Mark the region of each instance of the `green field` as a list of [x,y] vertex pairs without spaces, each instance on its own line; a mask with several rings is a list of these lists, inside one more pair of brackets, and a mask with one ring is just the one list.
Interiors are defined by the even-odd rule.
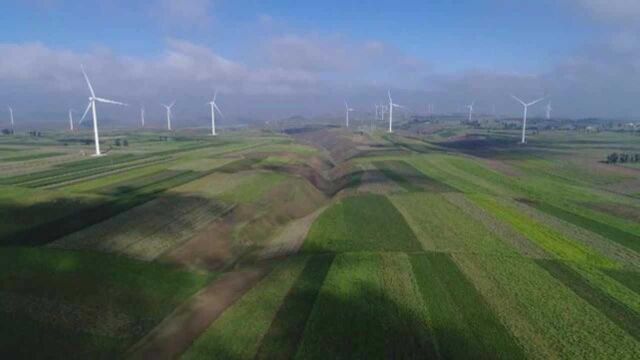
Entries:
[[[193,131],[170,134],[152,132],[106,132],[109,155],[95,159],[85,155],[92,148],[63,134],[49,134],[38,141],[25,137],[0,136],[0,352],[11,358],[124,358],[143,353],[143,358],[228,359],[410,359],[421,358],[456,359],[636,359],[640,349],[640,168],[605,164],[600,161],[612,151],[640,152],[638,138],[622,133],[600,133],[543,131],[531,136],[527,146],[518,145],[517,131],[473,129],[444,121],[431,132],[413,132],[411,123],[395,134],[353,132],[333,127],[293,131],[290,135],[254,130],[233,131],[215,138]],[[128,147],[113,147],[113,139],[128,139]]]

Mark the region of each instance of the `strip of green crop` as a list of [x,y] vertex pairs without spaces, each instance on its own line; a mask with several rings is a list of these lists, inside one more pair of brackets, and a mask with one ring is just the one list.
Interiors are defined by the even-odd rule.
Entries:
[[638,272],[625,271],[611,270],[604,271],[611,277],[628,288],[633,291],[640,296],[640,273]]
[[423,303],[412,274],[407,256],[399,253],[391,253],[383,255],[370,253],[351,253],[337,255],[323,285],[305,329],[296,357],[300,359],[339,359],[356,358],[363,359],[432,358],[437,355],[431,338]]
[[519,257],[461,253],[450,255],[466,277],[470,279],[501,321],[517,339],[530,358],[587,358],[606,359],[633,358],[632,354],[640,352],[640,343],[611,321],[607,317],[546,271],[531,259]]
[[295,355],[307,321],[309,317],[318,294],[333,261],[334,255],[318,255],[309,259],[303,271],[289,291],[261,343],[256,355],[255,359],[290,359]]
[[479,222],[462,214],[461,209],[446,200],[442,194],[422,193],[392,195],[390,199],[402,214],[422,244],[425,250],[442,251],[459,251],[481,253],[479,252],[515,254],[515,251],[495,236]]
[[225,312],[198,338],[190,349],[183,355],[183,359],[241,359],[253,359],[263,336],[268,330],[273,319],[291,287],[296,281],[305,267],[306,258],[294,258],[281,263],[266,277],[262,280]]
[[412,192],[426,191],[433,192],[455,192],[457,190],[439,181],[424,174],[408,163],[404,161],[386,160],[388,161],[374,161],[372,164],[382,171],[384,175],[397,183],[406,190]]
[[507,222],[529,239],[533,241],[547,251],[564,260],[586,263],[607,268],[617,268],[618,264],[583,244],[577,242],[564,236],[555,230],[520,213],[515,209],[503,204],[495,198],[481,194],[470,194],[468,197],[480,206],[484,208],[500,219]]
[[137,190],[146,186],[151,186],[155,184],[159,184],[168,180],[185,175],[190,171],[182,171],[162,170],[152,174],[147,174],[136,178],[115,183],[96,190],[95,192],[104,195],[119,196]]
[[544,269],[583,299],[597,309],[638,341],[640,341],[640,314],[632,310],[614,299],[598,288],[591,285],[586,281],[576,272],[566,265],[559,261],[545,260],[536,260],[537,263]]
[[411,261],[416,279],[429,312],[432,321],[431,325],[438,341],[439,354],[444,358],[467,358],[471,353],[476,358],[496,359],[501,358],[516,359],[525,357],[523,352],[512,335],[497,318],[488,305],[469,280],[465,277],[447,254],[437,253],[431,253],[411,256]]
[[402,215],[386,197],[377,195],[367,195],[347,198],[325,210],[312,226],[303,247],[305,252],[332,252],[355,251],[421,251],[422,247]]
[[49,152],[47,153],[38,153],[26,155],[22,155],[13,157],[7,157],[0,159],[0,162],[12,162],[25,161],[55,157],[63,155],[65,155],[65,153],[55,152]]
[[158,194],[166,190],[197,179],[210,173],[184,172],[174,177],[136,189],[122,196],[91,205],[58,219],[53,220],[13,234],[7,234],[0,239],[0,244],[6,245],[27,246],[42,245],[58,239],[63,236],[105,220],[131,208],[147,202],[154,198]]
[[[125,350],[163,319],[179,304],[203,287],[214,275],[185,271],[169,265],[142,262],[120,257],[91,252],[67,251],[45,248],[4,248],[0,251],[0,303],[9,295],[21,296],[31,301],[20,304],[10,314],[0,310],[0,349],[5,358],[19,358],[21,354],[30,353],[25,358],[35,357],[48,358],[121,358]],[[101,335],[95,328],[112,328],[112,335]],[[94,317],[87,317],[86,310],[79,311],[87,308]],[[48,306],[39,307],[41,301]]]
[[640,237],[617,228],[604,223],[549,204],[545,202],[535,202],[527,202],[527,204],[541,211],[593,232],[609,239],[617,243],[637,252],[640,252]]

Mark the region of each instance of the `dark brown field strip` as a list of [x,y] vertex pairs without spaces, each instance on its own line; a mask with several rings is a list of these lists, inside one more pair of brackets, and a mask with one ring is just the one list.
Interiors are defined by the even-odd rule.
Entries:
[[137,359],[151,359],[156,360],[177,358],[188,349],[199,336],[231,305],[268,274],[270,267],[265,265],[257,268],[237,271],[224,274],[220,278],[179,307],[129,351],[128,358]]
[[517,201],[533,207],[543,212],[600,235],[619,244],[640,253],[640,237],[633,234],[612,226],[592,219],[566,210],[546,203],[523,199]]
[[298,278],[283,301],[269,329],[263,339],[256,354],[256,359],[288,359],[293,358],[303,334],[304,328],[312,310],[317,296],[334,259],[334,254],[314,256],[308,260],[303,271]]
[[589,284],[582,276],[565,264],[559,261],[549,260],[535,260],[537,264],[544,269],[570,289],[577,295],[597,309],[614,323],[624,330],[638,341],[640,341],[640,314],[639,314],[613,298],[600,289]]
[[611,270],[607,270],[605,273],[637,294],[640,295],[640,273],[636,272],[624,271]]

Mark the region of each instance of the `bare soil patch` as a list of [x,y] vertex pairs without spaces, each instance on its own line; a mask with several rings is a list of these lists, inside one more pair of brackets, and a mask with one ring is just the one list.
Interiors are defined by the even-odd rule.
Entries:
[[259,281],[268,274],[271,267],[264,265],[258,267],[240,270],[227,273],[180,306],[128,352],[132,359],[175,359],[187,350],[198,337],[230,306]]

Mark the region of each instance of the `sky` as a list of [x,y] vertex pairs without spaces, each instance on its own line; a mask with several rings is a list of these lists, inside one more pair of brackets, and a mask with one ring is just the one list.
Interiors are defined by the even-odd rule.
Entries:
[[[509,97],[510,93],[529,100],[548,95],[557,117],[640,118],[640,113],[636,108],[640,93],[640,0],[491,0],[371,1],[341,0],[307,1],[285,0],[82,0],[2,0],[0,19],[0,107],[13,106],[17,120],[61,122],[70,107],[82,113],[89,93],[79,67],[83,63],[99,96],[130,103],[129,108],[106,107],[100,111],[106,119],[134,119],[143,104],[151,121],[159,124],[164,113],[160,103],[176,101],[174,118],[186,125],[200,124],[208,115],[208,102],[217,90],[225,121],[231,123],[262,121],[297,115],[310,117],[333,116],[343,112],[345,99],[362,119],[392,91],[395,102],[406,106],[411,113],[425,113],[428,104],[433,104],[437,112],[453,112],[476,100],[476,111],[490,113],[495,105],[500,114],[516,114],[522,109]],[[8,120],[8,111],[0,111],[0,126]],[[543,103],[531,112],[541,114],[544,110]]]

